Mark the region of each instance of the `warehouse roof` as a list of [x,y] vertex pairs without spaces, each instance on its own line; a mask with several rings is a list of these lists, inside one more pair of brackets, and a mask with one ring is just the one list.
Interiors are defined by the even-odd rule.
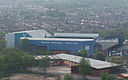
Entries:
[[[98,69],[109,68],[115,66],[119,66],[117,64],[103,61],[99,60],[92,59],[90,58],[85,58],[88,59],[90,62],[91,67],[96,68],[94,69]],[[57,56],[61,59],[70,61],[74,62],[79,63],[82,57],[77,56],[73,55],[65,54],[58,54]]]
[[[95,39],[78,39],[66,38],[27,38],[25,39],[34,40],[47,40],[60,41],[93,41]],[[26,38],[24,37],[20,38],[22,39]]]
[[[118,66],[118,64],[107,62],[99,60],[92,59],[90,58],[85,58],[88,59],[90,62],[90,64],[92,68],[99,69],[109,68],[114,66]],[[52,59],[60,59],[74,62],[79,63],[82,58],[82,57],[77,56],[68,54],[65,54],[61,53],[63,54],[59,54],[55,55],[49,57]],[[41,59],[41,55],[39,59],[39,56],[37,57],[36,55],[36,59],[38,59],[36,60]]]
[[54,33],[54,37],[75,37],[88,38],[86,37],[90,38],[88,37],[92,38],[96,38],[99,37],[99,34],[95,34],[83,33]]
[[[58,56],[54,55],[48,55],[49,58],[52,59],[60,59]],[[42,58],[47,56],[44,55],[40,56],[35,56],[35,59],[38,60],[42,59]]]

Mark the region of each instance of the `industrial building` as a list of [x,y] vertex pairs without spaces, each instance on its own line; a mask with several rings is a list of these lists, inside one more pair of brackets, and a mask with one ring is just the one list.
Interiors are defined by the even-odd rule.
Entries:
[[[71,68],[71,73],[79,73],[78,68],[78,64],[79,66],[80,60],[83,58],[78,56],[67,54],[62,54],[64,53],[60,54],[48,56],[51,60],[52,61],[52,65],[55,65],[58,66],[56,65],[61,66],[66,66],[70,68]],[[101,74],[105,72],[110,73],[111,72],[111,68],[112,70],[117,69],[115,68],[119,66],[119,65],[114,63],[102,61],[101,60],[97,60],[89,58],[85,58],[89,60],[91,68],[93,69],[92,75],[96,76],[100,76]],[[42,59],[42,58],[46,56],[35,56],[35,59],[38,60]]]
[[44,47],[48,50],[52,51],[53,54],[66,53],[71,54],[75,54],[81,50],[84,49],[88,51],[88,56],[91,57],[93,53],[94,49],[94,47],[95,39],[99,37],[99,34],[92,34],[76,33],[54,33],[54,35],[52,35],[46,31],[44,30],[32,30],[30,31],[24,31],[9,33],[5,35],[6,45],[6,47],[16,47],[19,43],[21,39],[26,39],[30,40],[30,44],[35,46],[39,46]]

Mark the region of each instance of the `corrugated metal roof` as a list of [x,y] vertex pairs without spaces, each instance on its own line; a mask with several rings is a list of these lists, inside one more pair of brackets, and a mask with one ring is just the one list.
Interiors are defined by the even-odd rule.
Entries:
[[[119,66],[117,64],[103,61],[93,59],[89,58],[85,58],[88,59],[90,62],[91,67],[94,67],[92,68],[98,69],[109,68],[115,66]],[[74,62],[79,63],[82,58],[82,57],[77,56],[73,55],[65,54],[57,54],[57,56],[61,59],[70,61]]]
[[[46,40],[59,41],[93,41],[95,39],[78,39],[66,38],[27,38],[25,39],[34,40]],[[20,38],[22,39],[26,38],[24,37]]]
[[[58,56],[54,55],[49,55],[47,56],[51,59],[60,59]],[[46,57],[46,55],[41,55],[43,56],[34,56],[36,60],[39,60],[43,58],[44,57]]]
[[[88,59],[90,62],[90,64],[92,68],[99,69],[109,68],[115,66],[120,66],[118,64],[107,62],[99,60],[92,59],[90,58],[85,58]],[[62,54],[64,53],[50,56],[48,56],[52,59],[60,59],[74,62],[79,63],[81,62],[79,61],[83,58],[78,56],[67,54]],[[39,60],[40,59],[43,57],[46,57],[44,56],[35,56],[35,59]]]
[[92,38],[90,37],[95,38],[99,37],[99,34],[94,34],[82,33],[54,33],[54,37],[79,37],[84,38],[89,37]]

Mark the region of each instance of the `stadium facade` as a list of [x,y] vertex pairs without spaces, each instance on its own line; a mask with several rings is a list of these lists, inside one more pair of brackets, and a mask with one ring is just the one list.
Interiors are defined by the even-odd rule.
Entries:
[[5,35],[6,45],[6,47],[16,47],[19,43],[21,39],[26,39],[30,40],[30,44],[32,45],[45,47],[48,50],[52,51],[53,54],[66,53],[70,54],[74,54],[74,55],[81,50],[84,49],[88,51],[88,56],[91,57],[93,53],[94,49],[94,45],[95,41],[96,38],[100,36],[97,34],[92,34],[76,33],[56,33],[53,35],[52,35],[46,31],[44,30],[32,30],[30,31],[24,31],[9,33]]

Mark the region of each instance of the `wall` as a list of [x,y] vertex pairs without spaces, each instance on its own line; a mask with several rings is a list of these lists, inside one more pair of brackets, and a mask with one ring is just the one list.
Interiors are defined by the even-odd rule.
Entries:
[[57,40],[59,41],[45,40],[30,40],[30,43],[37,46],[46,46],[48,50],[57,51],[58,50],[59,51],[63,50],[61,51],[72,51],[72,54],[75,54],[79,51],[83,49],[85,49],[85,45],[87,49],[88,45],[89,47],[89,51],[88,49],[89,55],[88,55],[90,58],[93,53],[94,47],[94,41],[61,41]]
[[71,54],[72,54],[72,51],[71,50],[65,51],[62,50],[58,51],[60,50],[56,51],[58,50],[55,50],[51,51],[54,55],[62,53]]
[[13,33],[10,33],[5,35],[6,47],[15,47],[15,38],[14,40],[15,37]]
[[23,33],[15,33],[15,39],[14,37],[15,41],[15,45],[14,43],[15,47],[19,44],[21,36],[22,37],[32,37],[30,35],[25,32]]
[[[91,69],[93,70],[91,74],[87,74],[87,75],[94,76],[101,76],[101,74],[106,72],[107,73],[111,72],[110,71],[110,69],[101,69],[97,70],[95,69]],[[72,66],[71,69],[71,73],[74,74],[80,74],[78,68],[78,66]]]

